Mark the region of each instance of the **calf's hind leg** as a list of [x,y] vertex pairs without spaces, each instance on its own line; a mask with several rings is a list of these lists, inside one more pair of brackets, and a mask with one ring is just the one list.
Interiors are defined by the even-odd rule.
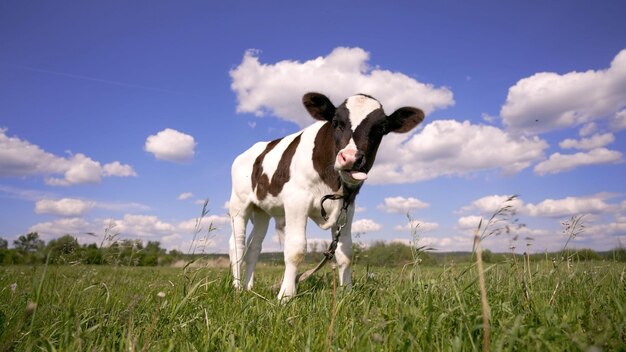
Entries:
[[243,258],[245,247],[245,235],[247,222],[250,216],[250,209],[247,207],[243,207],[239,208],[234,206],[232,198],[231,200],[231,206],[229,210],[231,217],[231,223],[232,231],[229,243],[229,254],[232,274],[233,276],[233,286],[238,289],[242,288],[241,275],[242,260]]

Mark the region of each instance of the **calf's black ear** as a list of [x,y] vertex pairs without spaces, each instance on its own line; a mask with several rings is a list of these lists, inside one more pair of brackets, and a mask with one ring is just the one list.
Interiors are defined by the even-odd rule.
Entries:
[[332,102],[324,95],[319,93],[315,93],[311,92],[313,93],[308,93],[303,96],[302,101],[306,109],[312,117],[318,120],[325,121],[330,121],[333,119],[336,109]]
[[402,107],[397,110],[386,118],[385,123],[385,133],[393,132],[400,133],[405,133],[411,130],[424,120],[424,112],[418,108],[408,107]]

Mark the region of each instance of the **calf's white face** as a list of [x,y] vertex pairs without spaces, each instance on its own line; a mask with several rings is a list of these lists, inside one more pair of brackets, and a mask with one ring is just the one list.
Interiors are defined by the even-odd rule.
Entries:
[[[229,207],[233,230],[230,242],[230,255],[234,286],[252,288],[254,270],[267,229],[270,217],[274,216],[277,235],[284,237],[285,273],[279,294],[279,299],[293,296],[296,291],[295,283],[298,265],[304,256],[306,249],[306,224],[309,217],[322,228],[330,229],[336,234],[338,230],[336,223],[342,203],[350,195],[345,227],[341,231],[335,257],[339,270],[339,281],[341,285],[351,285],[351,224],[354,211],[354,199],[372,167],[383,136],[391,132],[407,133],[424,119],[423,111],[409,107],[400,108],[387,117],[379,101],[370,96],[361,94],[350,97],[337,107],[324,95],[317,93],[308,93],[303,96],[303,105],[313,118],[322,121],[289,136],[269,142],[260,142],[236,158],[232,168],[233,187]],[[329,218],[320,215],[322,197],[330,193],[343,193],[344,199],[330,206]],[[245,241],[247,223],[252,218],[254,226],[249,238]],[[245,276],[242,282],[241,262],[246,264]]]

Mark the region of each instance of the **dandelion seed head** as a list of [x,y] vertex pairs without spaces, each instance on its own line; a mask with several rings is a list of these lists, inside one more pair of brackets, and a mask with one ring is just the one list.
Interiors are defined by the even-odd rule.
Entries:
[[31,314],[37,309],[37,303],[30,301],[29,301],[26,306],[25,310],[26,314],[30,315]]

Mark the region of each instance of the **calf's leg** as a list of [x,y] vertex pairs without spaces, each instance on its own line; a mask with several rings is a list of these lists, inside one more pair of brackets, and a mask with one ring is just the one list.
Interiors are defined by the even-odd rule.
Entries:
[[308,205],[303,202],[293,202],[293,204],[285,204],[285,231],[284,250],[285,272],[282,284],[278,296],[278,300],[288,299],[296,294],[296,279],[298,266],[304,259],[306,248],[306,226],[308,217],[306,210]]
[[[341,234],[335,254],[335,258],[338,266],[339,276],[339,283],[341,286],[345,286],[349,288],[352,286],[351,273],[352,248],[351,225],[354,213],[354,205],[352,205],[347,209],[346,219],[346,223],[341,232]],[[333,236],[335,235],[337,230],[336,226],[333,226]]]
[[242,262],[245,246],[245,240],[246,226],[250,215],[250,211],[248,207],[237,207],[231,198],[231,205],[229,210],[231,218],[232,233],[229,242],[229,254],[231,267],[233,278],[233,286],[238,289],[242,288],[241,275],[241,270]]
[[262,243],[266,235],[270,218],[268,214],[259,209],[255,209],[252,215],[253,229],[248,239],[248,242],[244,257],[244,261],[246,265],[244,280],[244,287],[248,290],[253,288],[254,272],[262,247]]

